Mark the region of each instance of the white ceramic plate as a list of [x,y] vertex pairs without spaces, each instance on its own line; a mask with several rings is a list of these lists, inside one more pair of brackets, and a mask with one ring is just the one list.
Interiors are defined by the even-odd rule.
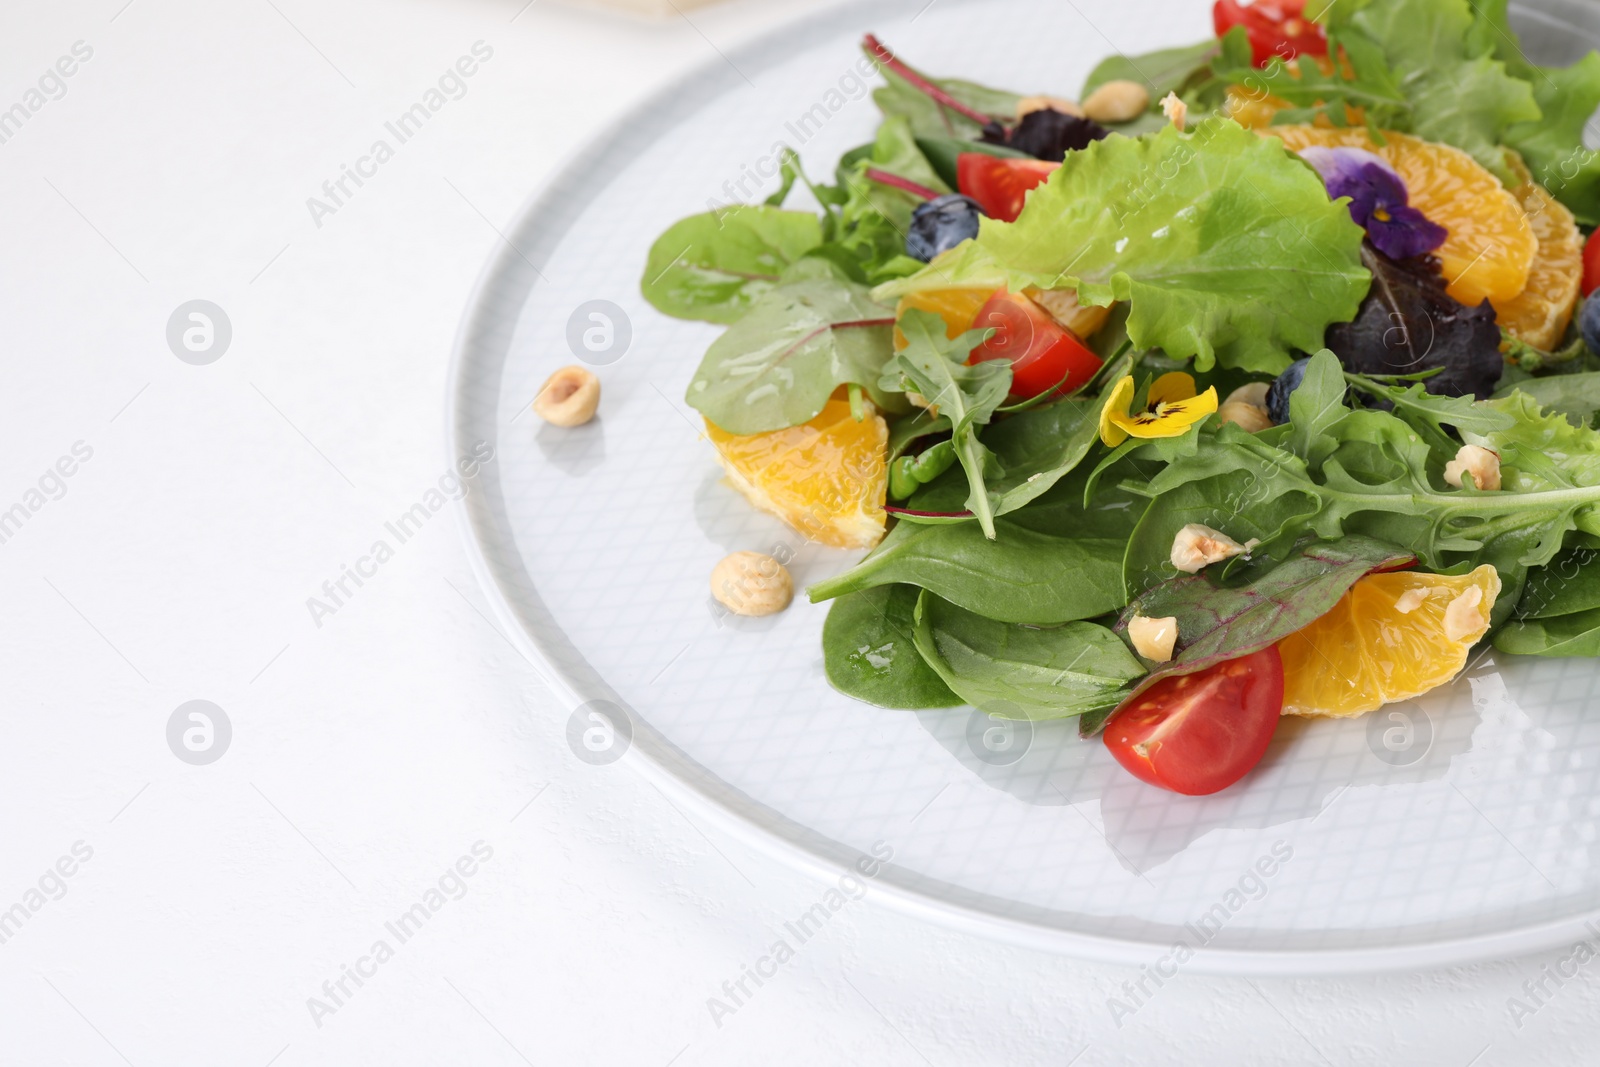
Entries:
[[[1179,941],[1200,952],[1187,966],[1231,973],[1305,973],[1417,967],[1534,950],[1586,937],[1600,901],[1600,716],[1591,707],[1600,671],[1593,662],[1481,659],[1448,691],[1356,721],[1285,722],[1263,764],[1241,784],[1211,798],[1185,798],[1144,786],[1116,767],[1099,743],[1079,742],[1071,721],[1005,730],[970,711],[887,712],[850,701],[827,686],[818,639],[826,608],[799,601],[780,617],[719,622],[708,601],[708,572],[727,551],[788,545],[799,585],[843,570],[853,556],[807,544],[726,489],[682,391],[717,327],[664,318],[639,297],[638,278],[650,243],[674,219],[771,186],[749,178],[782,140],[801,148],[812,174],[828,174],[841,151],[870,138],[878,117],[856,74],[858,37],[870,28],[924,69],[1017,88],[1073,92],[1100,56],[1190,42],[1209,32],[1209,4],[1194,0],[1097,4],[1087,18],[1070,3],[919,1],[832,10],[714,60],[614,126],[575,159],[512,223],[465,314],[454,358],[448,434],[452,457],[492,441],[497,454],[462,507],[470,555],[502,622],[575,709],[568,737],[589,761],[623,756],[737,832],[832,880],[875,849],[893,859],[872,868],[871,893],[950,924],[1038,947],[1127,962],[1159,962]],[[606,363],[601,418],[575,431],[544,426],[526,409],[552,369],[573,361],[575,351]],[[616,304],[611,354],[596,358],[581,342],[591,300]],[[608,750],[588,711],[615,706],[625,740]]]

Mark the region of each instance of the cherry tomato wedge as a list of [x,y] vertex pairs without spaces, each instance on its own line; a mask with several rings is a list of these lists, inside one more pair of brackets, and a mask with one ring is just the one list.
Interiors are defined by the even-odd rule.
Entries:
[[1583,260],[1582,294],[1586,297],[1600,286],[1600,239],[1600,229],[1597,229],[1588,239],[1584,247]]
[[1234,784],[1263,758],[1281,714],[1284,690],[1283,664],[1276,646],[1187,675],[1163,678],[1118,711],[1105,727],[1104,743],[1118,762],[1142,781],[1186,795],[1209,795]]
[[969,364],[1004,358],[1012,363],[1013,374],[1011,396],[1020,399],[1028,399],[1053,389],[1063,393],[1072,391],[1087,382],[1102,365],[1102,360],[1083,344],[1077,336],[1059,324],[1035,302],[1024,295],[1001,290],[993,295],[979,311],[973,323],[973,329],[994,329],[994,334],[970,353]]
[[1008,222],[1014,221],[1021,212],[1027,193],[1047,179],[1061,164],[1034,159],[1002,158],[978,152],[959,153],[957,160],[958,191],[977,201],[989,217]]
[[1257,0],[1247,5],[1234,0],[1218,0],[1213,9],[1214,30],[1219,38],[1236,26],[1243,26],[1251,45],[1254,65],[1263,69],[1274,55],[1288,61],[1301,54],[1328,55],[1328,44],[1325,29],[1319,24],[1304,17],[1305,0]]

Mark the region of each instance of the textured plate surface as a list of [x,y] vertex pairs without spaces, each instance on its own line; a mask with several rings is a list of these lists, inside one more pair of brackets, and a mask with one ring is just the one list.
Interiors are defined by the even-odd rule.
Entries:
[[[1072,4],[918,2],[843,7],[714,60],[605,133],[520,214],[481,280],[457,339],[448,432],[453,455],[491,441],[498,455],[462,512],[473,563],[502,621],[571,707],[598,700],[626,710],[631,760],[705,813],[826,877],[838,877],[864,854],[893,855],[873,876],[871,892],[952,924],[1040,947],[1138,963],[1160,960],[1179,942],[1198,954],[1188,967],[1234,973],[1300,973],[1414,967],[1532,950],[1586,937],[1600,901],[1600,720],[1591,709],[1600,672],[1592,662],[1478,659],[1452,688],[1353,722],[1285,722],[1263,764],[1242,784],[1212,798],[1184,798],[1145,787],[1117,768],[1099,744],[1078,742],[1071,723],[1003,726],[966,709],[918,713],[877,711],[836,694],[822,676],[819,635],[826,608],[803,602],[766,621],[719,620],[708,598],[708,572],[727,551],[785,546],[798,585],[841,571],[853,557],[813,545],[749,508],[724,484],[682,391],[717,327],[663,318],[638,296],[638,276],[651,241],[678,216],[767,192],[776,142],[800,147],[812,174],[827,174],[839,153],[871,136],[877,116],[857,67],[859,34],[870,28],[923,68],[1014,87],[1071,93],[1101,55],[1188,42],[1209,32],[1208,4],[1170,1],[1099,5],[1085,18]],[[577,431],[545,427],[526,409],[540,382],[578,352],[596,363],[605,388],[601,418]],[[1570,50],[1576,8],[1546,10],[1538,30]],[[597,357],[580,338],[605,348],[604,322],[587,318],[592,300],[613,302],[611,353]],[[578,752],[588,717],[578,712],[570,735]],[[1028,35],[974,31],[1027,24]]]

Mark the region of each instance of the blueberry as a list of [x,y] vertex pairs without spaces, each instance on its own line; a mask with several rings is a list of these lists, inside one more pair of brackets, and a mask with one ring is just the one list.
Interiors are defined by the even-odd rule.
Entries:
[[906,243],[907,254],[913,258],[926,262],[963,241],[978,236],[979,222],[984,213],[977,202],[971,198],[960,194],[948,194],[934,198],[917,207],[913,213]]
[[1597,290],[1584,300],[1580,316],[1580,328],[1583,340],[1592,353],[1600,354],[1600,302],[1595,299],[1600,290]]
[[1290,421],[1289,401],[1291,393],[1300,386],[1304,378],[1310,359],[1304,358],[1295,361],[1273,382],[1268,391],[1267,398],[1268,414],[1274,424],[1281,425]]

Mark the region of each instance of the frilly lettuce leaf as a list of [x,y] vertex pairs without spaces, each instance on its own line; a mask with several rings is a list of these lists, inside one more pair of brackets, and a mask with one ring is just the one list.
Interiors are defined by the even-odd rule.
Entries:
[[1513,179],[1500,143],[1507,128],[1517,123],[1537,122],[1542,116],[1531,85],[1517,75],[1524,65],[1518,62],[1513,70],[1494,54],[1501,30],[1476,16],[1473,0],[1385,0],[1381,3],[1331,5],[1325,16],[1333,36],[1348,45],[1356,33],[1381,50],[1407,104],[1406,113],[1396,125],[1424,139],[1459,147],[1506,181]]
[[1138,349],[1160,348],[1173,358],[1193,357],[1202,371],[1215,363],[1275,374],[1290,363],[1290,349],[1318,350],[1327,324],[1353,319],[1371,281],[1359,258],[1362,233],[1342,203],[1331,203],[1316,173],[1286,152],[1276,139],[1260,137],[1227,120],[1213,118],[1182,134],[1174,126],[1137,139],[1111,137],[1074,154],[1032,194],[1016,223],[983,220],[979,236],[940,257],[918,274],[881,286],[873,295],[885,301],[914,292],[955,287],[1076,289],[1080,301],[1093,306],[1128,301],[1127,335]]

